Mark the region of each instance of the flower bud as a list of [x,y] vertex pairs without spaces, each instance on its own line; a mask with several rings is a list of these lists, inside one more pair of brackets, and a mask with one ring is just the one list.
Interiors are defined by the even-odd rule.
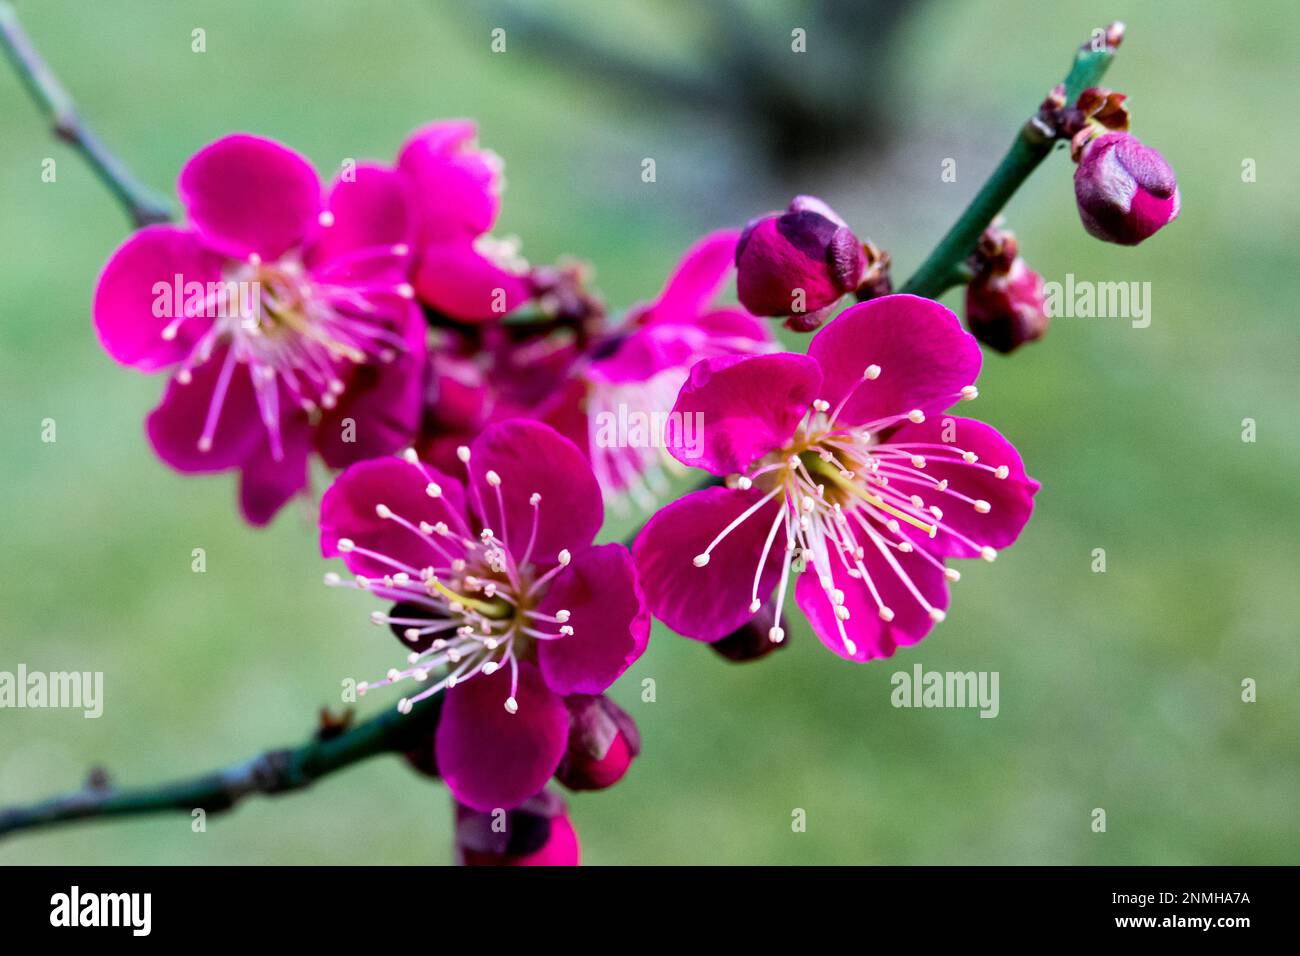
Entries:
[[[732,633],[709,645],[716,653],[730,661],[738,663],[758,659],[788,644],[788,625],[784,615],[774,623],[775,600],[772,596],[748,622]],[[779,635],[781,640],[773,640],[774,633]]]
[[513,810],[476,811],[459,803],[455,804],[455,856],[457,864],[465,866],[575,866],[579,864],[580,848],[576,832],[566,812],[563,799],[548,791],[544,791]]
[[1042,276],[1029,269],[1018,253],[1018,243],[1013,233],[1002,228],[999,220],[986,229],[969,263],[974,273],[966,291],[966,319],[968,328],[978,340],[1002,353],[1009,353],[1026,342],[1036,340],[1045,333],[1049,320]]
[[1174,172],[1158,151],[1146,146],[1127,132],[1110,132],[1089,141],[1083,148],[1075,176],[1075,191],[1082,224],[1090,234],[1102,240],[1127,245],[1136,245],[1176,218],[1180,208],[1180,198]]
[[738,297],[746,309],[756,315],[788,317],[787,325],[799,331],[811,331],[821,324],[842,296],[858,289],[870,264],[860,241],[835,212],[821,200],[808,196],[797,196],[785,213],[773,213],[751,221],[741,234],[736,251]]
[[632,718],[604,695],[572,695],[564,699],[570,714],[570,733],[567,751],[555,773],[556,779],[570,790],[598,790],[611,786],[624,776],[640,749],[639,733]]

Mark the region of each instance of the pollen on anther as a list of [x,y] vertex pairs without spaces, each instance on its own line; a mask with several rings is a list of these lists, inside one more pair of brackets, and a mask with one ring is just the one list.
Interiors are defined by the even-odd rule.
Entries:
[[780,643],[783,641],[785,634],[784,630],[779,626],[774,626],[769,630],[768,634],[770,641],[774,643]]
[[326,586],[335,587],[341,584],[341,576],[335,572],[327,572],[324,576],[324,583]]
[[979,392],[976,386],[972,385],[968,385],[961,389],[961,397],[966,400],[972,400],[978,397]]
[[320,213],[318,217],[318,222],[321,227],[328,228],[334,225],[335,221],[335,216],[331,211],[325,210]]
[[563,609],[556,611],[555,616],[557,622],[562,624],[568,622],[571,616],[571,612],[566,609]]
[[710,555],[707,553],[702,553],[695,556],[692,560],[695,567],[702,568],[708,564],[710,560]]
[[879,608],[878,614],[881,620],[887,623],[893,621],[895,615],[891,608],[883,606]]
[[946,613],[942,609],[936,608],[932,608],[929,613],[929,615],[934,622],[938,623],[944,621],[946,617]]
[[575,633],[574,628],[570,625],[566,624],[559,627],[559,632],[564,636],[571,636]]
[[925,416],[922,410],[918,409],[912,409],[907,415],[908,420],[915,424],[922,424],[925,420]]
[[405,698],[402,698],[397,705],[398,712],[405,715],[410,713],[412,709],[412,705],[409,699]]
[[412,285],[408,283],[402,283],[397,286],[396,290],[399,296],[406,299],[413,299],[415,295],[415,291]]
[[382,503],[378,503],[375,507],[375,512],[378,517],[382,519],[387,519],[391,518],[393,513],[389,507]]
[[751,613],[756,613],[760,610],[761,606],[761,601],[757,599],[753,599],[750,604],[749,609]]
[[386,616],[383,611],[376,610],[371,612],[370,617],[373,624],[381,626],[386,623]]
[[741,475],[736,478],[736,487],[741,490],[749,490],[752,486],[752,481],[749,477]]
[[975,501],[973,507],[978,513],[985,514],[989,513],[991,510],[991,506],[988,501],[980,499]]
[[993,562],[997,556],[997,551],[990,546],[985,546],[981,548],[980,555],[982,559],[988,562]]
[[349,553],[353,551],[355,547],[355,543],[350,538],[340,538],[337,543],[337,550],[342,553]]
[[957,582],[961,579],[961,575],[959,571],[953,568],[944,568],[944,575],[946,579],[953,582]]
[[487,661],[482,668],[482,674],[489,676],[496,672],[499,666],[496,661]]
[[442,494],[442,488],[435,482],[429,482],[426,486],[426,494],[432,498],[439,498]]
[[485,475],[485,480],[489,486],[496,487],[500,486],[501,482],[501,479],[498,473],[493,470],[488,470]]
[[512,696],[507,698],[504,704],[505,710],[512,715],[517,713],[519,708],[517,700]]
[[873,380],[878,378],[881,373],[881,365],[873,364],[867,367],[864,372],[864,378],[868,380]]
[[557,556],[558,563],[562,566],[568,566],[572,559],[572,555],[568,549],[562,549]]
[[975,464],[978,460],[978,456],[973,452],[967,451],[962,454],[963,461],[964,461],[968,464]]
[[911,457],[911,462],[913,466],[919,469],[925,468],[926,464],[926,459],[920,455],[916,455]]
[[535,492],[530,495],[529,502],[530,506],[537,507],[540,503],[541,499],[541,495]]
[[459,460],[463,463],[468,463],[471,454],[468,446],[463,445],[458,447],[456,453]]
[[1005,465],[998,467],[995,471],[995,477],[999,479],[1006,479],[1009,475],[1009,467]]

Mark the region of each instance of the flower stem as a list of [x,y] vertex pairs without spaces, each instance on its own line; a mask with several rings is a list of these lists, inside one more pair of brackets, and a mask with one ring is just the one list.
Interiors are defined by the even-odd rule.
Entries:
[[[1056,143],[1055,137],[1038,124],[1035,116],[1022,126],[1008,152],[965,210],[924,262],[899,291],[935,299],[949,288],[963,283],[962,266],[975,247],[980,236],[1014,194],[1052,150]],[[1098,83],[1109,66],[1123,36],[1123,24],[1116,22],[1079,48],[1064,83],[1066,104],[1072,103],[1083,90]]]
[[53,134],[79,151],[97,176],[109,189],[137,226],[170,221],[172,216],[167,204],[132,176],[126,168],[82,121],[71,98],[23,29],[13,6],[8,0],[0,0],[0,47],[8,57],[33,98],[50,117]]
[[81,820],[132,816],[169,811],[218,813],[232,809],[241,799],[254,794],[272,795],[304,789],[317,780],[346,767],[379,754],[399,752],[426,740],[431,741],[441,708],[441,695],[417,703],[409,714],[401,715],[393,708],[328,739],[315,738],[295,748],[268,751],[242,763],[194,777],[150,787],[122,790],[95,784],[27,806],[0,809],[0,838],[7,834]]

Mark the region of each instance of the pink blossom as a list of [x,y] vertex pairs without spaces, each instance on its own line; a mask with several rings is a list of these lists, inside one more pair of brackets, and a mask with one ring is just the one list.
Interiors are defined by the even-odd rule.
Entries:
[[999,433],[983,423],[942,413],[957,400],[973,398],[982,355],[977,344],[948,310],[933,301],[897,294],[850,307],[813,337],[808,353],[714,358],[695,365],[675,408],[705,415],[704,453],[695,463],[716,475],[735,475],[728,485],[695,492],[658,511],[634,544],[635,559],[650,608],[666,625],[687,636],[712,643],[737,630],[777,591],[769,639],[782,641],[781,614],[791,571],[799,572],[794,596],[822,643],[840,656],[857,661],[890,656],[898,646],[915,644],[946,614],[949,582],[961,576],[944,564],[947,558],[993,557],[1016,539],[1029,517],[1038,483],[1026,475],[1019,454]]
[[726,230],[707,234],[686,252],[656,300],[632,308],[624,323],[596,342],[577,363],[572,380],[536,412],[586,450],[605,495],[620,503],[629,497],[648,507],[664,487],[662,471],[665,463],[677,464],[665,453],[661,433],[648,433],[645,440],[624,440],[615,427],[621,421],[664,421],[692,365],[701,358],[770,352],[775,344],[765,325],[740,308],[717,305],[715,301],[732,274],[737,232]]
[[514,806],[541,790],[565,756],[570,736],[569,696],[601,694],[645,650],[650,623],[628,550],[620,544],[591,545],[604,517],[600,490],[583,455],[572,443],[541,422],[514,420],[490,426],[458,454],[468,473],[467,485],[420,461],[414,453],[361,462],[348,468],[325,493],[321,506],[321,548],[326,557],[341,557],[354,577],[327,576],[327,584],[359,588],[395,605],[393,611],[372,614],[375,624],[399,626],[410,651],[404,664],[362,690],[409,681],[420,685],[398,705],[405,712],[421,699],[446,692],[434,743],[437,770],[459,801],[479,811]]
[[322,193],[316,174],[304,158],[280,144],[249,135],[231,135],[198,151],[182,170],[177,188],[189,222],[186,226],[153,225],[135,233],[108,259],[94,296],[94,324],[105,350],[118,362],[148,372],[167,370],[172,374],[161,403],[148,417],[147,433],[159,457],[180,472],[240,471],[240,507],[249,522],[261,525],[307,483],[307,457],[314,450],[332,467],[396,450],[410,441],[419,422],[426,328],[407,279],[413,223],[406,184],[394,171],[364,164]]

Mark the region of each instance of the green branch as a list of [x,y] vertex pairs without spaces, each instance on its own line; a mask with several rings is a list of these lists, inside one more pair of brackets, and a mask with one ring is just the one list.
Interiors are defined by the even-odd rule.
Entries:
[[120,790],[91,781],[85,788],[27,806],[0,810],[0,837],[11,833],[80,820],[125,817],[169,811],[190,813],[199,808],[210,814],[228,811],[249,795],[272,795],[302,790],[319,779],[351,765],[380,754],[401,752],[432,738],[441,708],[441,695],[418,703],[407,716],[391,709],[325,740],[319,736],[295,748],[268,751],[235,766],[152,787]]
[[50,118],[54,135],[79,151],[97,176],[109,189],[137,226],[170,221],[172,216],[167,204],[134,178],[126,168],[82,121],[71,98],[23,29],[13,6],[8,0],[0,0],[0,45],[33,98]]
[[[937,299],[947,289],[964,282],[962,269],[966,259],[974,250],[979,237],[1017,191],[1052,150],[1057,141],[1053,131],[1045,128],[1036,115],[1022,126],[1006,155],[957,221],[900,291]],[[1123,23],[1116,22],[1110,25],[1096,41],[1090,38],[1076,53],[1070,70],[1064,82],[1066,104],[1072,104],[1083,90],[1099,83],[1114,56],[1123,36]]]

